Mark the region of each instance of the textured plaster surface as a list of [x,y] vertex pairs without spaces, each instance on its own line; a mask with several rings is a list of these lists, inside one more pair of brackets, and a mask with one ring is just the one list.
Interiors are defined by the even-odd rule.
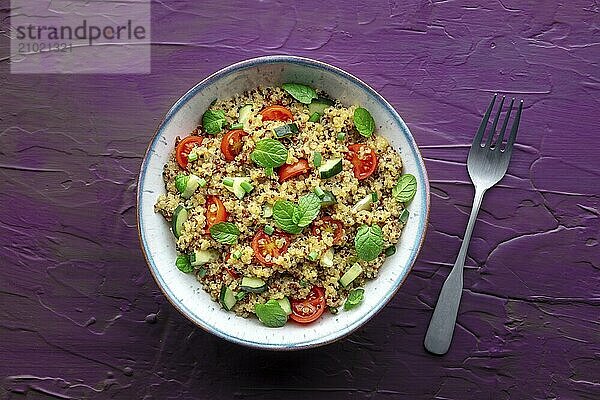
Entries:
[[[148,75],[9,75],[7,33],[0,34],[0,368],[0,399],[86,398],[151,399],[333,399],[600,399],[600,177],[598,111],[600,104],[600,10],[598,1],[306,1],[302,2],[158,1],[152,5],[152,73]],[[231,63],[256,56],[281,53],[308,56],[342,67],[366,81],[388,99],[406,120],[425,157],[432,188],[431,216],[426,242],[412,273],[390,304],[368,324],[348,338],[322,348],[293,353],[262,352],[233,345],[194,327],[166,301],[149,273],[140,250],[135,225],[136,180],[143,153],[162,115],[182,93],[212,72]],[[436,297],[458,251],[474,193],[464,166],[469,145],[486,105],[494,91],[524,98],[526,107],[508,175],[485,197],[468,254],[464,292],[453,344],[446,357],[427,355],[422,342]],[[7,28],[8,1],[0,1],[0,23]]]

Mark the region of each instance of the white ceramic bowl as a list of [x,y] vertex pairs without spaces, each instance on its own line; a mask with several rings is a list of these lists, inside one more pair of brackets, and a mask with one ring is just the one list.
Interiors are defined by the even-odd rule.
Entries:
[[[423,243],[429,211],[429,187],[425,167],[415,142],[408,128],[392,106],[374,90],[354,76],[336,67],[306,58],[287,56],[268,56],[243,61],[224,68],[203,80],[181,97],[166,114],[148,148],[142,163],[138,184],[137,201],[138,230],[143,250],[152,275],[167,298],[182,314],[200,327],[227,340],[252,347],[275,350],[291,350],[313,347],[329,343],[347,335],[368,321],[392,298],[408,274]],[[347,105],[359,105],[368,109],[376,121],[377,133],[385,136],[402,157],[404,172],[413,174],[417,178],[418,187],[416,195],[408,207],[410,216],[394,255],[386,260],[377,279],[366,283],[364,303],[352,311],[341,311],[336,316],[326,312],[318,321],[309,325],[290,323],[281,328],[267,328],[255,318],[244,319],[224,310],[205,293],[193,274],[183,274],[175,266],[176,252],[175,241],[168,224],[161,215],[154,212],[153,206],[159,194],[165,191],[161,172],[172,150],[176,136],[186,136],[198,125],[202,114],[215,98],[225,98],[260,85],[280,85],[286,82],[303,83],[323,90],[329,95]]]

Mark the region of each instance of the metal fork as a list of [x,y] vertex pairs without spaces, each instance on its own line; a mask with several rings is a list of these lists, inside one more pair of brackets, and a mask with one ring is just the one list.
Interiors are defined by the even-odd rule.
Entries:
[[509,109],[506,115],[501,129],[496,140],[494,140],[496,130],[504,102],[506,96],[503,96],[485,142],[483,140],[486,129],[497,95],[495,94],[484,116],[469,152],[467,164],[468,171],[475,188],[475,193],[473,205],[461,247],[455,263],[442,288],[426,334],[424,344],[427,350],[435,354],[443,355],[448,351],[452,338],[463,287],[463,268],[472,232],[485,192],[499,181],[506,173],[516,137],[523,106],[523,100],[519,100],[519,107],[508,138],[506,144],[502,147],[504,137],[515,99],[511,100]]

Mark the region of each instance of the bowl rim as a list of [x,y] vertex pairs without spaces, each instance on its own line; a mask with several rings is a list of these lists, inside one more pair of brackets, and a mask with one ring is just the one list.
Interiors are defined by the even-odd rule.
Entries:
[[[382,310],[395,295],[410,273],[424,242],[428,225],[430,209],[430,188],[428,176],[422,155],[413,136],[408,127],[392,105],[375,90],[360,79],[340,68],[324,62],[305,57],[286,55],[269,55],[244,60],[231,64],[211,74],[196,84],[174,103],[158,125],[147,147],[143,157],[137,182],[136,195],[136,219],[139,243],[147,265],[157,285],[165,297],[176,310],[197,326],[210,333],[234,343],[258,349],[284,351],[305,349],[323,346],[332,343],[349,335],[365,324]],[[418,245],[413,248],[409,257],[408,267],[404,275],[395,283],[395,287],[382,296],[381,301],[366,314],[341,330],[320,338],[292,344],[257,342],[229,335],[202,321],[193,317],[193,313],[178,301],[176,297],[168,288],[158,272],[157,268],[148,252],[145,239],[142,232],[140,204],[143,182],[149,156],[165,126],[171,119],[187,102],[207,85],[231,73],[266,64],[293,63],[326,70],[342,77],[354,83],[368,94],[385,108],[408,135],[406,137],[417,161],[417,169],[422,173],[425,192],[425,197],[423,201],[424,215],[418,228],[418,234],[420,238]]]

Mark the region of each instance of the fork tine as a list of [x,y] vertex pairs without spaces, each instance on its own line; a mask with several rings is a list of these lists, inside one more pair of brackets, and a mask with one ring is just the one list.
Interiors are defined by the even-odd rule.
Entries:
[[516,139],[517,132],[519,125],[523,104],[523,100],[521,100],[519,104],[519,107],[517,111],[517,114],[513,123],[511,130],[511,132],[506,145],[504,149],[504,151],[511,151],[514,143]]
[[494,143],[494,146],[499,147],[502,143],[508,123],[512,110],[515,99],[514,97],[513,97],[510,103],[509,108],[504,120],[502,128],[499,134],[497,139]]
[[473,142],[473,145],[480,145],[482,140],[483,135],[486,127],[497,96],[495,93],[489,105],[480,125]]
[[502,112],[503,104],[505,100],[505,96],[502,97],[502,98],[492,125],[491,130],[488,136],[485,147],[489,148],[495,135],[497,126],[501,112]]

